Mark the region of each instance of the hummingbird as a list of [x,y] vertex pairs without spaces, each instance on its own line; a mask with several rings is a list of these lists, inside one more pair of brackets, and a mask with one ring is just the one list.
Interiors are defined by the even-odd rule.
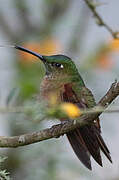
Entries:
[[[95,106],[96,104],[94,97],[92,93],[86,86],[82,78],[77,69],[75,64],[72,60],[72,59],[64,55],[56,55],[46,56],[32,51],[23,47],[19,46],[16,45],[15,48],[22,51],[29,53],[39,58],[43,63],[45,67],[46,72],[43,79],[41,83],[40,92],[40,96],[45,100],[49,101],[52,94],[57,95],[57,100],[60,104],[61,103],[65,102],[72,103],[82,109],[91,108]],[[76,128],[76,129],[66,133],[66,135],[74,151],[78,158],[83,164],[86,167],[90,170],[92,170],[91,161],[91,155],[97,163],[101,166],[103,166],[100,152],[101,150],[112,164],[112,161],[109,150],[103,139],[101,135],[101,131],[100,122],[99,118],[96,118],[91,124]],[[65,120],[60,118],[61,122]]]

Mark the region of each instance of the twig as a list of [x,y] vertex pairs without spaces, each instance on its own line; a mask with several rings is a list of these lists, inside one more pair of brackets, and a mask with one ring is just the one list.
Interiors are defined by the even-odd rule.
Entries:
[[[42,130],[38,132],[28,133],[30,134],[25,134],[18,136],[14,136],[10,137],[0,136],[0,147],[16,147],[23,146],[34,143],[49,139],[59,137],[64,134],[80,126],[82,126],[86,124],[92,123],[102,112],[95,113],[84,115],[81,116],[78,121],[71,121],[61,124],[55,125],[50,128]],[[110,105],[110,104],[119,94],[119,82],[114,82],[111,86],[107,93],[106,94],[100,101],[93,109],[95,110],[96,108],[100,106],[106,108]]]
[[98,21],[97,24],[101,26],[103,26],[111,33],[112,37],[118,39],[119,37],[119,32],[114,32],[109,25],[107,25],[99,14],[96,10],[96,5],[92,2],[94,1],[88,0],[84,0],[87,5],[92,12],[94,16]]
[[[79,109],[81,112],[81,114],[85,115],[87,114],[98,113],[102,112],[101,113],[103,112],[104,113],[118,113],[119,111],[119,106],[110,106],[112,107],[107,109],[100,106],[96,106],[95,108],[88,108],[84,110],[80,109]],[[14,107],[10,107],[4,106],[6,107],[2,106],[4,107],[0,107],[0,114],[13,113],[28,113],[33,111],[35,110],[31,107],[25,106],[27,107],[19,107],[21,106]],[[55,115],[58,110],[58,113],[60,109],[61,111],[61,109],[59,105],[59,109],[56,107],[57,108],[53,107],[49,109],[48,108],[48,113],[46,109],[46,118],[48,118],[47,116],[51,116],[50,111],[52,111],[53,109],[54,113],[52,113],[52,118],[56,118]],[[69,118],[71,118],[68,115],[66,116]],[[64,111],[62,109],[61,113],[62,111],[65,112],[66,113],[64,109]],[[79,115],[78,119],[80,117],[80,113]],[[76,119],[77,121],[79,120],[77,119]]]

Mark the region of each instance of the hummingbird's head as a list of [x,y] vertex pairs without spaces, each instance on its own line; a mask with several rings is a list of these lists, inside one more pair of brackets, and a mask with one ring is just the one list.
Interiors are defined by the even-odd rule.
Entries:
[[43,56],[44,64],[46,69],[46,73],[49,74],[60,74],[58,75],[62,74],[66,74],[71,75],[73,76],[76,72],[78,72],[76,67],[74,63],[71,59],[71,58],[68,57],[64,55],[54,55],[50,56]]
[[61,75],[68,75],[70,77],[78,76],[79,74],[75,64],[74,63],[71,59],[71,58],[68,57],[64,55],[55,55],[49,56],[41,55],[32,51],[27,49],[20,46],[15,46],[16,49],[29,53],[37,57],[44,63],[46,71],[46,75],[51,75],[51,74],[60,76]]

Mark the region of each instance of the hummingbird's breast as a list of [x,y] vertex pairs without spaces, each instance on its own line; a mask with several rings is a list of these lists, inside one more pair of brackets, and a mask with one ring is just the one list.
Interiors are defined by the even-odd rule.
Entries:
[[[72,89],[72,87],[74,83],[75,82],[71,82],[71,81],[67,75],[68,74],[63,74],[59,73],[58,75],[54,74],[56,75],[52,74],[48,75],[44,76],[44,77],[41,83],[40,90],[40,97],[47,101],[51,99],[52,96],[56,97],[58,103],[63,102],[61,101],[70,101],[71,103],[72,99],[71,97],[74,97],[74,93]],[[68,97],[68,100],[67,99],[66,97]]]
[[56,96],[59,103],[61,100],[61,95],[64,90],[64,85],[61,79],[51,76],[45,76],[42,81],[41,83],[40,90],[40,97],[47,101],[51,99],[51,96]]
[[60,74],[58,78],[51,76],[45,76],[42,81],[40,88],[40,96],[43,100],[50,101],[52,97],[55,97],[56,98],[58,103],[65,102],[70,102],[74,103],[78,102],[78,99],[76,95],[72,89],[72,86],[75,84],[72,82],[66,81],[65,78],[66,80],[65,76],[61,77]]

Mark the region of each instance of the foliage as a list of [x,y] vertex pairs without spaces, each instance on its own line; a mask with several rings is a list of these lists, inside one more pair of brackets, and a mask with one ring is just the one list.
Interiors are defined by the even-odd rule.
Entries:
[[2,170],[2,165],[6,159],[6,157],[1,157],[0,155],[0,179],[3,180],[10,180],[10,178],[9,174],[6,170]]

